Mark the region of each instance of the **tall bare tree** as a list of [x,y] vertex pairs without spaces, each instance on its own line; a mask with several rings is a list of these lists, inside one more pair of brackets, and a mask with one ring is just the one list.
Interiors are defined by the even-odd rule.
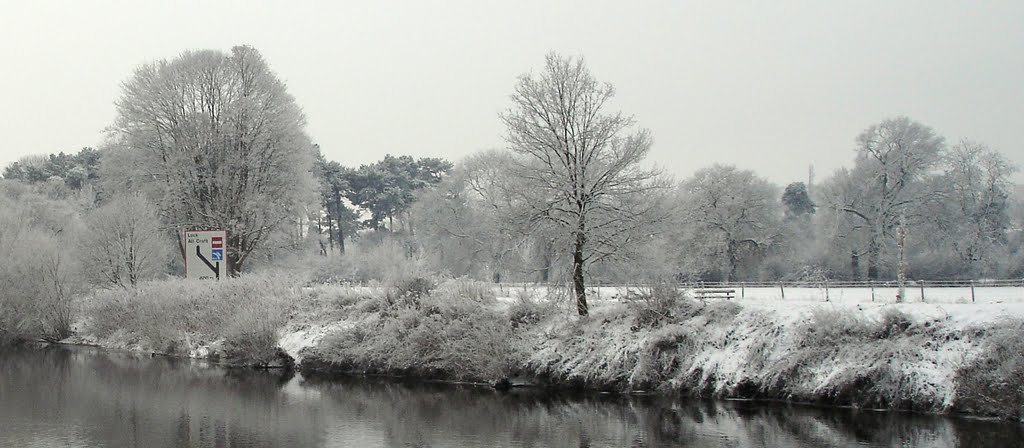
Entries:
[[[964,139],[951,146],[946,154],[944,172],[934,180],[942,200],[928,204],[928,213],[931,219],[919,226],[928,237],[922,239],[921,244],[925,250],[919,257],[943,260],[941,264],[932,262],[933,267],[942,267],[940,275],[973,278],[1004,275],[999,267],[1008,256],[1008,230],[1012,228],[1010,212],[1012,185],[1010,179],[1018,168],[998,152],[981,143]],[[935,238],[934,235],[950,235],[950,238]]]
[[849,180],[863,184],[862,195],[855,195],[832,203],[833,207],[860,220],[867,233],[868,278],[874,280],[879,278],[882,248],[886,241],[895,239],[895,230],[901,215],[910,219],[921,218],[918,214],[923,208],[918,207],[937,193],[928,187],[926,182],[921,182],[941,161],[945,145],[943,137],[936,134],[931,128],[903,116],[885,120],[868,128],[857,137],[858,153],[855,167]]
[[127,188],[144,187],[156,199],[165,221],[180,232],[196,228],[221,228],[229,231],[228,261],[232,274],[239,273],[248,255],[263,243],[275,228],[289,224],[317,199],[313,173],[313,148],[304,131],[305,119],[299,107],[259,53],[250,46],[233,47],[230,54],[211,50],[189,51],[170,61],[165,60],[141,66],[123,86],[122,96],[117,102],[117,117],[112,132],[114,153],[105,176]]
[[645,129],[634,129],[635,119],[620,112],[606,112],[605,108],[615,92],[610,84],[600,83],[591,75],[582,58],[565,57],[552,53],[547,55],[544,69],[538,74],[520,75],[511,99],[514,105],[501,116],[507,128],[506,140],[517,155],[515,173],[529,185],[521,194],[530,195],[530,222],[554,224],[567,233],[572,255],[572,282],[578,315],[587,315],[589,311],[585,288],[585,269],[589,263],[612,256],[645,232],[639,230],[653,222],[661,211],[655,202],[643,200],[654,189],[665,187],[656,171],[645,169],[640,165],[652,145],[651,133]]

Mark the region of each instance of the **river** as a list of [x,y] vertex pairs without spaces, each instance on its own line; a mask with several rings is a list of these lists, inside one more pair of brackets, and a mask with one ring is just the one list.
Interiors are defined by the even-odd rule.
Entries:
[[649,447],[672,446],[701,447],[861,447],[914,446],[947,447],[1007,447],[1024,445],[1024,428],[1019,424],[922,415],[751,402],[684,401],[660,397],[555,394],[532,390],[503,393],[481,387],[405,382],[379,378],[312,379],[272,372],[224,368],[201,361],[159,357],[81,347],[51,346],[0,350],[0,447]]

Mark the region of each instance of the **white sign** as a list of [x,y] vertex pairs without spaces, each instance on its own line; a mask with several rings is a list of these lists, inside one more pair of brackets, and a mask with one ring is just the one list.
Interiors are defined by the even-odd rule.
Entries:
[[187,278],[206,279],[219,279],[227,274],[227,261],[225,257],[227,243],[226,232],[222,230],[214,230],[210,231],[185,231],[185,269]]

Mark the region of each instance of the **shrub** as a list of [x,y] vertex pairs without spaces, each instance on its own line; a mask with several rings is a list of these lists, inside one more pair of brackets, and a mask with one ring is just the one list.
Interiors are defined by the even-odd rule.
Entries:
[[888,307],[882,312],[882,317],[874,336],[879,339],[885,339],[898,336],[908,331],[913,326],[909,316],[897,308],[893,307]]
[[418,259],[410,258],[406,249],[401,242],[393,239],[387,239],[376,245],[369,244],[357,247],[347,252],[341,263],[345,266],[350,280],[362,283],[377,281],[396,285],[409,278],[426,276]]
[[74,244],[80,225],[77,210],[70,202],[50,199],[33,192],[30,188],[20,183],[0,180],[0,270],[0,339],[29,339],[40,338],[53,341],[60,340],[70,335],[74,317],[73,301],[82,291],[81,265]]
[[954,409],[961,412],[1015,419],[1019,420],[1024,419],[1024,335],[1024,320],[1009,320],[992,329],[981,333],[985,338],[980,355],[971,362],[967,363],[957,370],[955,378],[956,386],[956,400]]
[[810,318],[797,329],[801,347],[826,348],[836,347],[843,344],[871,339],[877,332],[871,324],[854,313],[847,310],[820,307],[812,310]]
[[410,278],[403,278],[396,281],[393,286],[398,297],[402,297],[417,300],[431,293],[436,287],[436,283],[431,279],[420,277],[414,277]]
[[690,328],[675,324],[668,324],[651,331],[647,337],[644,345],[638,354],[636,366],[630,376],[630,386],[637,389],[646,390],[654,388],[664,387],[668,384],[668,380],[677,374],[681,363],[691,357],[698,346],[698,342]]
[[532,325],[541,321],[547,313],[546,307],[531,300],[518,299],[508,308],[508,318],[514,328],[525,325]]
[[[509,343],[512,337],[510,326],[504,316],[493,310],[493,295],[483,294],[462,295],[468,290],[483,292],[459,283],[463,280],[450,280],[443,283],[431,292],[420,296],[417,300],[397,300],[379,304],[379,314],[371,315],[353,326],[334,332],[323,340],[317,351],[324,360],[346,368],[362,371],[396,373],[409,373],[427,377],[439,377],[473,381],[490,381],[504,376],[513,363],[514,352]],[[412,293],[407,293],[401,297],[409,297]]]
[[106,338],[116,334],[134,339],[144,349],[161,352],[184,354],[203,345],[223,340],[226,355],[236,362],[248,364],[265,364],[276,351],[277,335],[299,294],[293,279],[279,276],[250,274],[234,279],[225,279],[215,282],[180,279],[143,282],[136,288],[116,289],[99,292],[85,304],[90,331],[99,338]]
[[691,300],[673,284],[658,284],[649,288],[643,288],[637,291],[627,291],[626,298],[627,304],[634,315],[634,326],[639,328],[646,327],[656,327],[666,322],[691,317],[699,312],[701,305]]
[[436,294],[443,297],[467,299],[481,303],[488,304],[493,303],[496,295],[492,284],[467,278],[458,278],[444,281],[437,285]]
[[0,247],[0,256],[5,260],[0,267],[0,332],[13,339],[40,338],[49,341],[59,341],[71,335],[74,316],[74,300],[82,291],[80,269],[73,252],[65,248],[68,243],[65,238],[50,236],[34,230],[28,230],[21,233],[16,240],[4,245],[0,234]]

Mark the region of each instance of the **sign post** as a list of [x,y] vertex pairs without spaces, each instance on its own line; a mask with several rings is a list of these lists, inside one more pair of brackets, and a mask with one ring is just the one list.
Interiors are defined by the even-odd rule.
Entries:
[[204,279],[213,279],[218,280],[227,273],[227,263],[225,257],[226,232],[222,230],[209,230],[205,231],[185,231],[185,269],[187,278]]

